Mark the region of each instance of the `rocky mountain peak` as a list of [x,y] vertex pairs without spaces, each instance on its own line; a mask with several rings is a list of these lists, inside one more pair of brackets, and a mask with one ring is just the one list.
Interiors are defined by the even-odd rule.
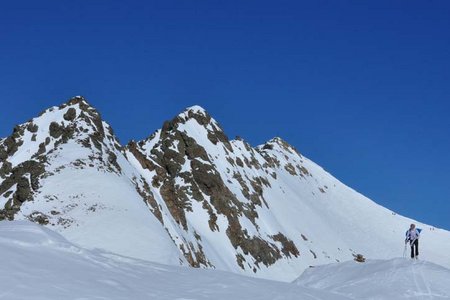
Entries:
[[[172,239],[180,242],[179,246],[187,261],[193,266],[212,267],[205,251],[199,233],[189,234],[196,230],[205,230],[213,232],[225,239],[230,247],[241,250],[234,257],[242,271],[249,269],[255,272],[262,266],[270,266],[280,259],[299,256],[299,252],[291,240],[280,231],[267,234],[259,230],[258,209],[269,209],[264,196],[264,190],[270,187],[270,178],[276,180],[275,167],[276,160],[270,157],[266,161],[258,152],[242,139],[230,141],[215,120],[202,107],[194,106],[185,110],[170,121],[166,121],[161,129],[144,142],[130,143],[127,148],[130,157],[139,163],[138,167],[144,169],[145,178],[150,178],[151,186],[167,208],[171,217],[183,231],[168,230]],[[153,211],[163,225],[169,227],[160,208],[148,193],[147,200]],[[203,215],[206,228],[198,229],[191,218],[191,214],[197,206],[197,212]]]
[[10,136],[0,141],[0,179],[4,179],[0,184],[0,199],[4,198],[6,202],[5,209],[0,211],[0,220],[4,218],[11,219],[14,213],[18,211],[22,203],[32,199],[39,188],[39,180],[60,171],[66,167],[81,168],[90,166],[115,172],[120,172],[120,168],[117,164],[116,160],[121,147],[114,135],[110,126],[102,120],[100,115],[81,95],[70,99],[62,105],[49,108],[36,117],[22,124],[16,126]]
[[208,112],[202,107],[198,105],[195,105],[188,107],[179,115],[185,114],[188,116],[196,115],[207,116],[207,115],[209,116]]
[[80,105],[85,105],[90,106],[85,98],[85,97],[78,95],[73,97],[67,101],[67,105],[76,105],[76,104]]
[[170,121],[166,121],[163,126],[163,131],[169,130],[174,128],[177,129],[181,125],[190,126],[194,126],[199,125],[209,131],[223,131],[220,126],[218,122],[214,119],[211,116],[206,110],[199,106],[195,105],[187,108]]
[[47,118],[54,119],[53,121],[59,122],[60,116],[60,112],[64,111],[63,119],[66,121],[76,121],[76,119],[82,119],[89,118],[92,122],[102,122],[100,113],[82,96],[76,96],[71,98],[61,105],[52,107],[44,111],[40,114],[38,118],[32,119]]

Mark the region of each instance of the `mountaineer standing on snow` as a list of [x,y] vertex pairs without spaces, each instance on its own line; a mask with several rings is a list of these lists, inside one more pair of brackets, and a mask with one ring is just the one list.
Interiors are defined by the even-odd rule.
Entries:
[[421,230],[421,229],[416,228],[415,224],[411,224],[409,230],[407,230],[406,235],[405,244],[409,242],[410,242],[411,250],[411,258],[413,258],[418,259],[419,251],[419,237]]

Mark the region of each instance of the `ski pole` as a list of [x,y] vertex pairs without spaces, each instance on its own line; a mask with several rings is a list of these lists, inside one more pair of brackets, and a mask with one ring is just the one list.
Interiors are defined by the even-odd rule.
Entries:
[[406,258],[407,242],[405,242],[403,254],[403,258]]

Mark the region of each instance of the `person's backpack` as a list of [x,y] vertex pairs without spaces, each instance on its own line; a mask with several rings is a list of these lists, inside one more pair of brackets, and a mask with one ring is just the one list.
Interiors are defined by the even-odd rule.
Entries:
[[[421,228],[416,228],[416,230],[419,234],[419,236],[422,230]],[[408,235],[409,229],[408,229],[405,234],[406,238],[408,238]]]

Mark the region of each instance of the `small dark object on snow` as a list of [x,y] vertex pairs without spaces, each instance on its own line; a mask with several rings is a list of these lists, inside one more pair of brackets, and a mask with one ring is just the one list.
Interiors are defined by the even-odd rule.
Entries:
[[364,261],[365,263],[365,259],[363,255],[362,254],[358,254],[353,256],[355,257],[354,259],[355,261],[363,263]]

